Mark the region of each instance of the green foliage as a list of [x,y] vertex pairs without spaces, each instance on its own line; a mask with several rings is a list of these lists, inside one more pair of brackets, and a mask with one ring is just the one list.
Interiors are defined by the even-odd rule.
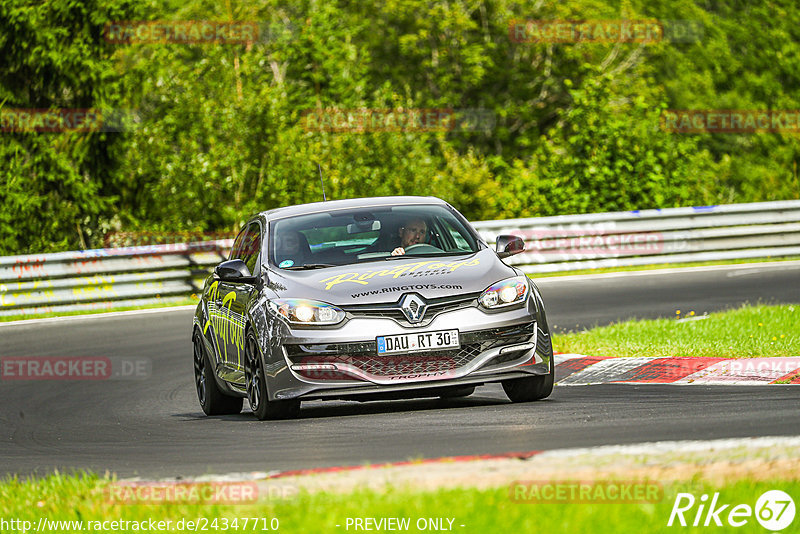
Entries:
[[[141,122],[124,132],[1,132],[0,146],[0,255],[101,246],[103,233],[114,230],[233,231],[255,211],[321,199],[316,162],[322,166],[329,198],[401,194],[435,195],[447,199],[473,220],[794,198],[800,195],[796,163],[800,149],[796,136],[787,134],[689,135],[664,132],[658,123],[663,109],[799,109],[800,6],[790,1],[764,1],[741,8],[695,0],[606,2],[583,0],[567,4],[489,0],[477,3],[400,0],[353,2],[312,0],[239,2],[120,0],[102,3],[59,0],[41,4],[10,0],[0,6],[0,108],[134,109]],[[514,42],[508,32],[513,19],[619,19],[695,20],[703,24],[703,37],[695,42],[538,44]],[[328,108],[481,108],[495,114],[495,127],[479,131],[334,133],[305,130],[303,112]],[[102,37],[105,23],[128,20],[216,20],[259,21],[263,30],[260,40],[245,44],[113,44]]]
[[597,205],[608,211],[620,211],[637,207],[642,209],[680,206],[692,203],[709,203],[716,198],[705,181],[714,176],[721,166],[714,162],[707,151],[700,149],[695,139],[664,132],[658,127],[660,114],[667,104],[652,105],[645,96],[647,88],[613,89],[614,80],[607,74],[584,78],[582,87],[569,90],[573,104],[559,116],[559,125],[540,138],[540,143],[526,166],[516,159],[509,186],[514,192],[514,202],[508,215],[552,215],[565,212],[584,213],[597,211]]
[[[110,153],[121,140],[118,135],[99,132],[16,132],[4,122],[0,143],[0,255],[77,248],[99,238],[101,223],[113,214],[117,187],[115,171],[118,161]],[[113,107],[119,103],[121,82],[110,56],[110,47],[100,38],[105,21],[137,17],[138,11],[124,0],[98,6],[96,2],[83,3],[62,1],[37,4],[16,1],[0,3],[0,112],[21,109],[81,109]]]

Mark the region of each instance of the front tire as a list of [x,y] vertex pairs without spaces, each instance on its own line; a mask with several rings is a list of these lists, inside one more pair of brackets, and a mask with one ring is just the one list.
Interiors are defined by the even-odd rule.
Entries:
[[229,415],[241,413],[244,400],[240,397],[232,397],[224,394],[217,385],[210,359],[206,351],[201,334],[196,330],[193,341],[195,384],[199,402],[205,414],[209,416],[216,415]]
[[246,356],[245,377],[249,403],[253,414],[260,420],[296,418],[299,414],[300,408],[300,401],[295,399],[276,401],[269,401],[263,364],[259,348],[253,331],[249,329],[246,339],[245,352]]
[[552,392],[554,384],[554,370],[555,364],[552,354],[550,357],[550,370],[548,374],[507,380],[502,382],[503,389],[510,400],[514,403],[530,402],[543,399],[549,396]]

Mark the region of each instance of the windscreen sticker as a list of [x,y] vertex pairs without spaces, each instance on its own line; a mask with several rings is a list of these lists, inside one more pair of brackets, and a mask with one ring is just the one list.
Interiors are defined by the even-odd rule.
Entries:
[[280,267],[278,268],[286,268],[290,267],[294,265],[294,261],[290,259],[288,259],[280,262],[278,266]]
[[461,267],[466,267],[477,266],[480,262],[478,258],[471,258],[473,259],[454,262],[426,261],[407,263],[402,264],[389,269],[370,271],[359,273],[355,272],[345,273],[323,279],[319,282],[326,284],[326,290],[340,283],[350,282],[362,285],[368,285],[370,279],[376,276],[380,277],[391,276],[395,278],[408,275],[415,276],[422,273],[429,274],[434,274],[429,271],[438,271],[437,274],[450,273]]

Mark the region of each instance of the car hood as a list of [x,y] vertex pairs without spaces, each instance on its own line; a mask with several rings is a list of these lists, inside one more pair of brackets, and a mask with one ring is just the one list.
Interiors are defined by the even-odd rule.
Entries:
[[318,300],[338,305],[370,304],[395,302],[405,293],[414,292],[427,299],[432,299],[466,293],[480,292],[495,282],[515,275],[515,271],[503,263],[491,249],[484,249],[476,253],[461,256],[431,257],[412,257],[303,271],[269,270],[270,287],[280,298],[302,298]]

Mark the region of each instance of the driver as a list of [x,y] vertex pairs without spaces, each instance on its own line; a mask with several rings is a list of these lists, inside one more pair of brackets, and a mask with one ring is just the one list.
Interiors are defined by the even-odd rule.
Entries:
[[414,245],[425,243],[427,236],[427,223],[421,218],[415,217],[407,221],[404,225],[399,228],[400,246],[394,249],[391,253],[392,256],[402,255],[405,254],[405,249]]

